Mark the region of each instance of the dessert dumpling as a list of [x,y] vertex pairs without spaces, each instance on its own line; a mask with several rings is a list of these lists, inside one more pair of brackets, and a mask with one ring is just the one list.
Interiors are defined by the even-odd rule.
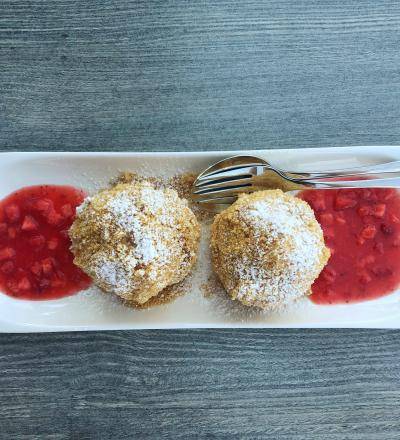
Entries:
[[310,293],[310,287],[328,261],[330,253],[324,242],[323,234],[311,208],[307,203],[280,190],[268,190],[240,196],[234,204],[215,217],[212,227],[211,242],[212,259],[214,268],[228,294],[233,298],[247,305],[268,309],[274,309],[291,302]]
[[181,281],[188,275],[196,262],[200,231],[198,222],[186,202],[173,189],[157,189],[150,182],[142,181],[133,183],[118,184],[110,189],[104,190],[91,197],[86,198],[84,202],[77,210],[77,216],[70,230],[75,264],[88,274],[100,288],[107,292],[113,293],[140,306],[157,295],[165,288]]

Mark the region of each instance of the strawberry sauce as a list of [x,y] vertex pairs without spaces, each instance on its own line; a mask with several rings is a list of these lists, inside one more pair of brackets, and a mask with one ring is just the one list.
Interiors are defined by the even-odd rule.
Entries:
[[41,185],[23,188],[11,194],[0,202],[0,291],[10,296],[21,299],[38,300],[56,299],[73,294],[88,287],[91,283],[91,279],[73,264],[73,256],[70,250],[70,240],[68,236],[68,230],[74,220],[76,207],[82,203],[85,193],[81,190],[68,186]]
[[393,292],[400,284],[400,193],[393,189],[380,188],[376,189],[309,190],[301,192],[298,196],[310,204],[323,230],[326,244],[331,250],[331,257],[327,265],[313,285],[310,299],[316,304],[333,304],[354,303],[378,298]]

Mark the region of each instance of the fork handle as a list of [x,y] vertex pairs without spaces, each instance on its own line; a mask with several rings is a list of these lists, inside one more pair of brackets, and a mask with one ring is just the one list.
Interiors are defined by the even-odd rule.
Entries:
[[341,180],[337,181],[309,180],[306,181],[304,180],[297,182],[307,187],[318,189],[350,188],[374,188],[378,187],[393,188],[400,188],[400,178],[371,178],[373,179],[353,180],[345,181]]
[[400,161],[393,161],[382,164],[338,170],[330,170],[323,172],[290,172],[284,171],[285,174],[289,175],[291,179],[294,179],[299,182],[304,181],[302,180],[327,179],[337,177],[343,177],[358,176],[376,174],[396,174],[396,173],[400,175]]

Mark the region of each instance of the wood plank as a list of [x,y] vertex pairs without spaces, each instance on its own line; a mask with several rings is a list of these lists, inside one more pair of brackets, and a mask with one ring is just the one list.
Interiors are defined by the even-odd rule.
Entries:
[[[305,147],[375,144],[399,144],[400,134],[400,4],[392,1],[287,0],[201,1],[118,0],[113,2],[93,0],[2,0],[0,18],[0,150],[176,150]],[[390,440],[399,438],[399,365],[400,345],[398,331],[322,330],[203,330],[195,331],[159,331],[25,335],[0,335],[0,439],[87,439],[229,438]]]
[[141,439],[169,438],[184,439],[191,438],[364,439],[398,439],[400,417],[398,360],[400,356],[399,332],[355,330],[196,330],[192,331],[132,331],[30,335],[0,335],[1,354],[0,359],[0,391],[2,438],[63,438],[84,439],[136,438]]
[[166,3],[158,0],[112,2],[64,0],[40,0],[24,1],[8,0],[3,2],[0,26],[1,96],[0,146],[4,149],[102,149],[168,150],[306,147],[375,144],[398,144],[400,136],[400,75],[400,4],[392,1],[377,2],[352,0],[347,2],[332,0],[300,2],[294,0],[194,2],[174,0]]

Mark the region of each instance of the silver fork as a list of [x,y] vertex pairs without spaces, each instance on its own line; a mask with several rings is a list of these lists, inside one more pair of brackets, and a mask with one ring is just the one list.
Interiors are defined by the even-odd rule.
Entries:
[[343,188],[366,187],[400,187],[400,161],[394,161],[376,165],[320,172],[290,172],[274,166],[262,159],[254,156],[233,156],[220,161],[211,166],[201,173],[194,182],[192,194],[195,201],[199,203],[214,204],[230,204],[234,202],[240,193],[246,193],[269,188],[280,188],[286,191],[308,188]]

